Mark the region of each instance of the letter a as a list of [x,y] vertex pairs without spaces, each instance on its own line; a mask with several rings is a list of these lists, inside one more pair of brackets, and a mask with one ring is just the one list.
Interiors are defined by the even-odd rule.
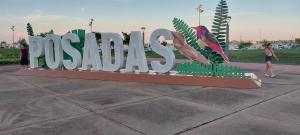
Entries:
[[148,72],[148,66],[145,54],[144,47],[142,40],[142,36],[141,32],[136,31],[131,33],[129,46],[128,50],[128,54],[126,66],[126,71],[131,72],[133,72],[135,69],[135,67],[138,67],[139,71],[142,72]]
[[95,34],[93,33],[89,33],[85,35],[85,44],[83,50],[83,58],[81,70],[87,70],[91,68],[89,67],[93,67],[90,69],[93,70],[97,71],[102,70],[102,66],[101,59],[99,52],[99,48],[96,41]]

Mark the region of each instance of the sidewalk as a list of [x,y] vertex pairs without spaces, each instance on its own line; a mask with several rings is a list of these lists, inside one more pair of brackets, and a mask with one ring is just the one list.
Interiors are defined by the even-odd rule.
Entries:
[[[300,75],[300,66],[292,65],[285,65],[273,64],[273,70],[278,73],[296,74]],[[242,68],[242,69],[249,70],[259,70],[264,71],[266,66],[265,64],[249,63],[233,62],[231,62],[230,65],[238,66]]]
[[300,75],[297,66],[275,65],[275,71],[279,74],[278,77],[273,79],[262,76],[264,68],[264,64],[238,63],[230,63],[233,65],[237,65],[258,75],[263,81],[263,87],[259,89],[244,90],[240,89],[229,89],[176,85],[159,85],[153,84],[89,80],[54,78],[48,78],[25,76],[15,76],[13,73],[19,69],[14,66],[0,66],[0,135],[111,135],[133,135],[138,134],[161,135],[183,134],[184,135],[252,135],[280,135],[284,134],[295,135],[300,133],[299,125],[300,123]]

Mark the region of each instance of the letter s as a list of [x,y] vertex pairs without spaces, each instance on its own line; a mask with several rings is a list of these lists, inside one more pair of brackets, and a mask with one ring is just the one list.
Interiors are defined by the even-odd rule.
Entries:
[[153,51],[162,56],[165,58],[165,62],[166,62],[164,65],[159,62],[161,61],[152,61],[151,63],[152,69],[156,72],[161,73],[165,73],[171,70],[175,64],[176,58],[175,60],[175,56],[172,50],[161,45],[158,40],[160,36],[162,36],[167,40],[173,40],[174,38],[170,31],[166,29],[156,29],[152,34],[150,40],[151,47]]

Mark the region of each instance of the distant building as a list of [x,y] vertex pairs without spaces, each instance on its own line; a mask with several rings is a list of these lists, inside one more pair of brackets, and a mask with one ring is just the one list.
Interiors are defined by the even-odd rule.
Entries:
[[233,40],[228,44],[233,45],[239,45],[240,43],[240,41],[234,40]]
[[6,48],[20,48],[20,44],[18,43],[14,43],[10,44],[7,44]]
[[234,45],[230,44],[229,46],[229,50],[239,50],[239,45]]

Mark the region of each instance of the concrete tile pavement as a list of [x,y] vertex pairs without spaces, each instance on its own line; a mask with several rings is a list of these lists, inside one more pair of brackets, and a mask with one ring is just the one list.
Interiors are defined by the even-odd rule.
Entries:
[[25,127],[19,128],[21,129],[5,132],[3,132],[3,135],[141,135],[142,133],[137,132],[133,130],[131,130],[126,127],[109,120],[106,119],[96,114],[86,114],[84,115],[72,118],[54,121],[46,122],[41,124]]
[[277,70],[279,74],[278,78],[272,79],[261,76],[263,69],[255,67],[250,68],[246,63],[248,70],[253,71],[264,79],[263,88],[254,90],[227,89],[193,86],[163,85],[136,83],[101,81],[91,81],[76,79],[52,78],[15,76],[12,73],[18,69],[12,66],[0,66],[0,88],[0,135],[86,135],[153,134],[157,135],[162,134],[193,134],[191,135],[206,134],[210,135],[219,134],[229,135],[240,134],[250,135],[269,134],[275,135],[288,134],[299,134],[300,100],[300,86],[299,82],[300,76],[296,70],[295,74],[286,71],[289,66]]
[[221,120],[212,124],[206,125],[183,133],[183,135],[237,135],[298,135],[300,132],[299,125],[290,124],[284,123],[270,119],[266,119],[262,117],[258,117],[251,115],[246,114],[248,113],[241,113],[234,115]]
[[140,131],[146,134],[152,135],[165,134],[174,134],[179,132],[184,129],[191,127],[200,123],[204,123],[212,120],[216,118],[220,117],[226,113],[225,111],[212,108],[205,106],[171,98],[167,97],[162,97],[157,99],[131,105],[125,106],[118,108],[106,111],[100,111],[98,112],[116,121],[120,121],[122,123]]

